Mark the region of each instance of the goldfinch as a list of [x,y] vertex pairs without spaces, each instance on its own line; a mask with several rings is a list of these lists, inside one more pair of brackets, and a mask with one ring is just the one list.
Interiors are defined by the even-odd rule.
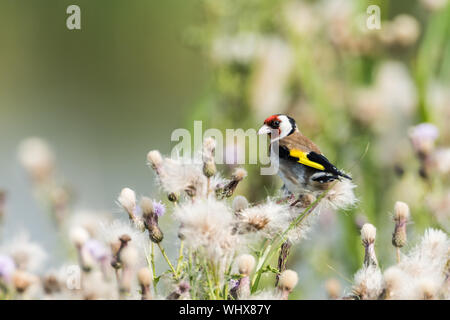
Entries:
[[[327,189],[332,181],[342,178],[351,179],[350,177],[339,170],[325,157],[317,146],[299,131],[294,119],[284,114],[277,114],[269,117],[264,121],[264,125],[259,129],[258,134],[267,134],[271,137],[270,156],[273,162],[279,160],[279,168],[278,173],[284,183],[284,188],[294,195],[301,195],[307,192],[311,192],[316,193]],[[279,150],[274,150],[277,144],[274,142],[278,142]]]

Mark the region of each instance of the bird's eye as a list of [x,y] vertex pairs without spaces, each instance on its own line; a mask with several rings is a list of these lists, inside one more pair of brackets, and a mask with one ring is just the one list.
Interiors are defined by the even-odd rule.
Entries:
[[278,127],[280,123],[280,121],[274,121],[273,124],[273,126]]

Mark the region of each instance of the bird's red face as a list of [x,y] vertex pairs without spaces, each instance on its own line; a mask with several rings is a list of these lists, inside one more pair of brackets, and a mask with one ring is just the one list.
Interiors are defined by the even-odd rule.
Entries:
[[[294,120],[286,115],[281,114],[277,114],[269,117],[265,119],[263,126],[259,129],[258,134],[268,134],[273,139],[282,138],[292,133],[296,130],[296,125]],[[273,138],[272,136],[273,133]]]
[[281,120],[279,119],[279,115],[273,115],[265,119],[264,124],[259,131],[259,134],[269,134],[269,136],[272,132],[272,130],[277,130],[279,135],[280,133],[281,135],[280,123],[281,125]]

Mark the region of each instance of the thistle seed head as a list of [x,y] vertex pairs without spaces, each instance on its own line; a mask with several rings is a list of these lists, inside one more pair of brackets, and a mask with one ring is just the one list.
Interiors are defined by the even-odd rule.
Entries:
[[145,267],[138,270],[137,276],[139,283],[142,286],[148,286],[152,284],[153,278],[151,270],[147,267]]
[[161,153],[157,150],[153,150],[148,152],[147,157],[148,163],[154,170],[158,172],[162,165],[163,161],[163,159]]
[[136,206],[136,197],[135,193],[132,189],[128,188],[123,188],[125,189],[122,189],[120,194],[118,198],[118,201],[123,208],[131,215],[129,216],[133,216]]
[[233,211],[236,213],[238,213],[248,208],[249,204],[247,199],[243,196],[236,196],[233,200],[232,205]]
[[241,254],[237,259],[238,269],[239,267],[239,272],[241,275],[248,276],[252,271],[255,265],[255,260],[253,256],[249,254]]
[[278,287],[282,290],[290,293],[294,289],[297,284],[298,280],[298,276],[296,272],[292,270],[285,270],[280,274]]

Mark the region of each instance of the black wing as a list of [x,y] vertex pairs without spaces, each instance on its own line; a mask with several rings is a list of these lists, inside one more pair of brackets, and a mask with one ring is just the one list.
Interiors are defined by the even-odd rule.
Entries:
[[351,177],[350,177],[339,170],[331,163],[329,161],[326,157],[313,151],[312,151],[307,154],[307,158],[311,161],[321,164],[325,169],[324,171],[327,172],[331,173],[334,175],[341,176],[350,180],[351,180]]

